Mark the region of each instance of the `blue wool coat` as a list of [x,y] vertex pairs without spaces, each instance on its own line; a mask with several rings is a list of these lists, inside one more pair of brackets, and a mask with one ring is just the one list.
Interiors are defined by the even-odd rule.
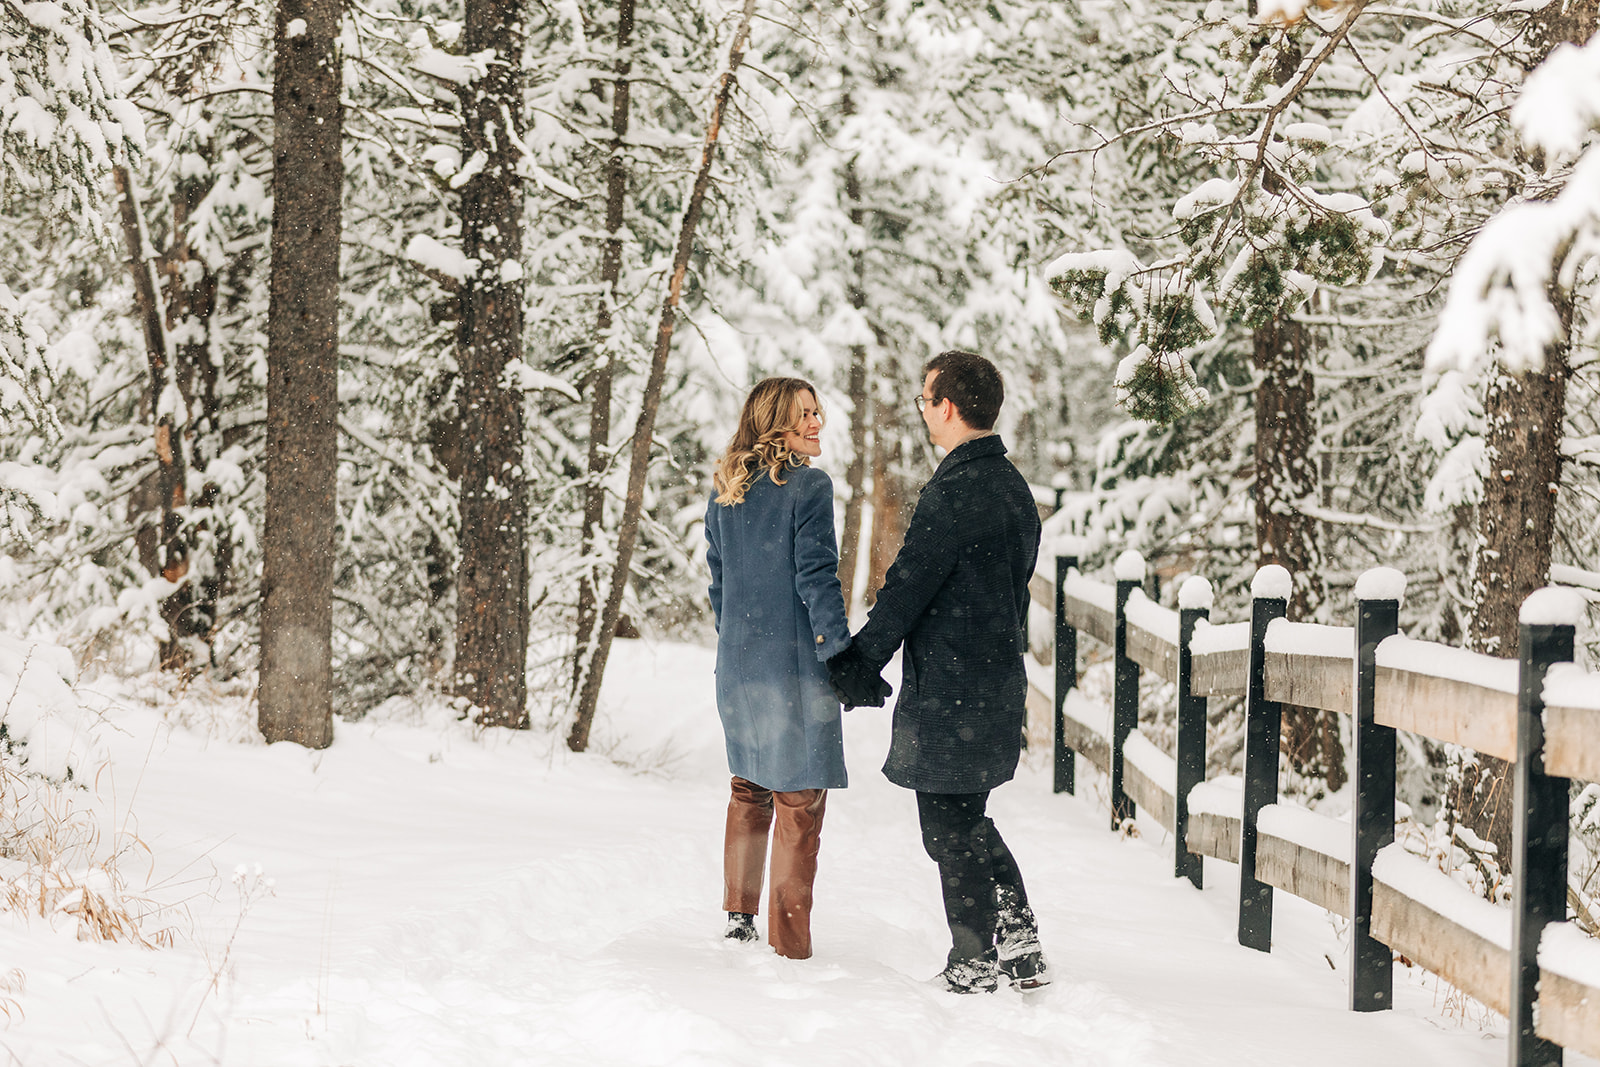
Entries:
[[785,792],[846,786],[840,707],[829,688],[825,661],[851,644],[839,580],[831,479],[821,470],[801,466],[786,471],[784,485],[776,485],[764,471],[756,477],[741,504],[719,505],[712,494],[705,521],[711,582],[709,591],[718,629],[716,692],[731,773],[768,789]]
[[887,572],[867,622],[854,638],[866,662],[881,667],[904,642],[902,683],[894,710],[891,747],[883,771],[892,782],[914,790],[945,794],[985,792],[1013,777],[1020,753],[1027,689],[1024,661],[1029,580],[1037,558],[1041,525],[1029,485],[1008,459],[1000,437],[991,435],[960,444],[947,455],[922,490],[900,551]]

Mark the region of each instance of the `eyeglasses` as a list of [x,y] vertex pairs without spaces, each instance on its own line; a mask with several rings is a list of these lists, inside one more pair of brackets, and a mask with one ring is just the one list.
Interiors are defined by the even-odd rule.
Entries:
[[928,403],[936,405],[943,402],[945,398],[932,398],[918,394],[914,402],[919,413],[923,412]]

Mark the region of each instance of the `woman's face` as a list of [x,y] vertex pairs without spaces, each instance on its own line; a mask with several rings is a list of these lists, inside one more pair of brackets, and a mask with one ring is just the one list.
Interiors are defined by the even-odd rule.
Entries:
[[821,452],[820,438],[821,420],[814,395],[808,390],[802,390],[797,395],[800,412],[797,428],[786,433],[784,437],[784,443],[791,453],[807,457],[818,457]]

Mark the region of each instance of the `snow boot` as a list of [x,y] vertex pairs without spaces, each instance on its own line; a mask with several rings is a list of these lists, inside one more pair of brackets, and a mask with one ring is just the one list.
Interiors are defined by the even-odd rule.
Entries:
[[1015,987],[1024,991],[1040,988],[1050,982],[1049,966],[1040,944],[1036,919],[1030,907],[1022,902],[1014,889],[1002,886],[997,892],[999,906],[996,939],[996,952],[1000,969]]
[[952,952],[943,971],[933,979],[933,983],[952,993],[970,994],[995,992],[999,988],[1000,970],[994,949],[990,948],[982,956],[975,958],[959,958]]
[[755,942],[760,937],[753,923],[753,915],[746,913],[729,911],[724,936],[727,940],[744,943]]

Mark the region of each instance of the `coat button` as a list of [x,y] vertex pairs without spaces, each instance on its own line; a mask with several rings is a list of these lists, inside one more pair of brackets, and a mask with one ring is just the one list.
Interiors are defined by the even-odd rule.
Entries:
[[825,639],[823,635],[818,635],[816,638],[816,644],[821,645],[825,643]]

